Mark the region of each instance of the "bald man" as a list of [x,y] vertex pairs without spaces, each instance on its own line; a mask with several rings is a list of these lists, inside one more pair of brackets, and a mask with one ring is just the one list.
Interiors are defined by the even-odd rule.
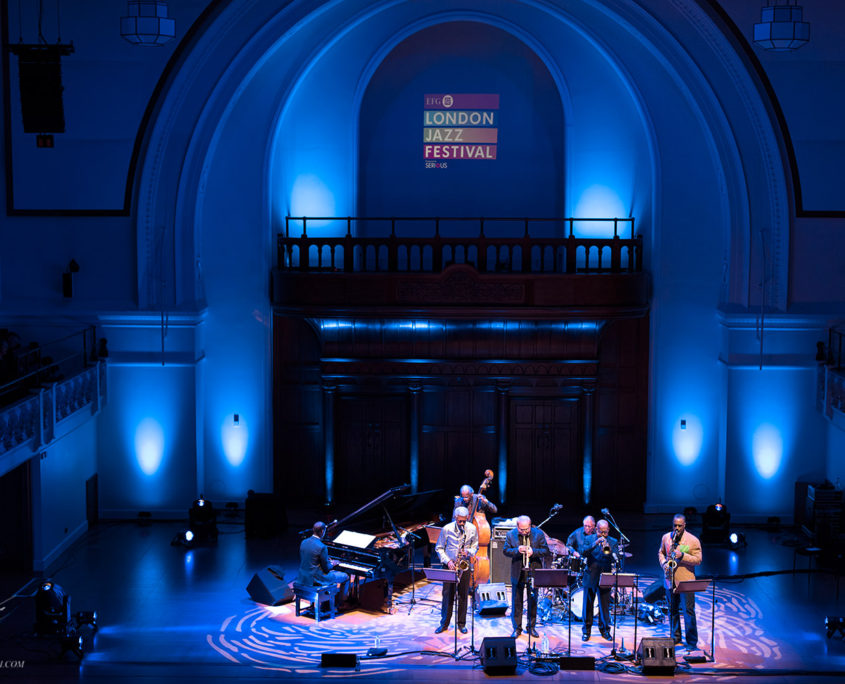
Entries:
[[503,554],[511,559],[512,612],[513,637],[518,637],[522,634],[523,596],[527,591],[528,611],[526,630],[533,638],[539,638],[536,628],[537,602],[537,589],[532,587],[530,581],[530,570],[543,567],[544,560],[551,554],[544,533],[532,525],[530,517],[524,515],[517,518],[516,527],[507,533],[503,549]]

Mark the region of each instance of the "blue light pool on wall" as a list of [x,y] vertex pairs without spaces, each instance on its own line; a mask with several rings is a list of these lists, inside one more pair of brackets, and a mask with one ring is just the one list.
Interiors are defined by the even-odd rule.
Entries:
[[242,414],[228,414],[224,420],[221,430],[221,439],[223,451],[226,459],[229,464],[234,467],[238,467],[243,463],[247,450],[249,435],[249,427]]
[[[585,189],[578,199],[573,212],[573,216],[580,217],[628,217],[628,212],[617,192],[610,187],[603,185],[595,184]],[[576,221],[572,224],[575,237],[590,238],[612,238],[614,234],[614,221]],[[630,235],[619,235],[628,239]]]
[[164,433],[160,424],[154,418],[146,418],[139,423],[136,429],[134,442],[136,459],[141,469],[146,475],[150,476],[156,473],[162,462],[164,450]]
[[672,440],[673,449],[678,462],[685,466],[691,465],[699,458],[703,442],[703,429],[702,424],[698,417],[690,415],[685,415],[680,417],[673,427]]
[[[319,217],[332,217],[336,215],[336,204],[334,195],[327,185],[317,176],[313,174],[301,174],[296,179],[291,190],[290,209],[291,216],[296,217],[310,216]],[[326,221],[308,221],[306,230],[310,236],[311,229],[330,228],[329,233],[333,235],[346,235],[346,223],[342,221],[335,221],[333,225]],[[302,225],[301,221],[291,222],[291,237],[300,234]]]
[[752,455],[755,468],[761,477],[765,479],[771,479],[779,470],[783,457],[783,441],[780,430],[773,425],[767,423],[759,426],[755,431],[752,438]]
[[754,23],[753,34],[753,40],[755,45],[771,51],[782,52],[795,50],[805,45],[809,41],[810,31],[810,24],[803,21],[803,8],[796,4],[798,0],[768,0],[767,5],[761,9],[761,23]]

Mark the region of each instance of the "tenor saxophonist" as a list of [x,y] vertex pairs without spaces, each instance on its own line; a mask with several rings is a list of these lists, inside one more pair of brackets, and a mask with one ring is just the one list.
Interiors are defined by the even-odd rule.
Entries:
[[441,622],[434,632],[440,634],[448,628],[452,616],[455,597],[456,583],[458,594],[458,607],[457,626],[461,633],[466,634],[467,597],[472,571],[472,562],[478,550],[478,534],[474,525],[467,520],[469,512],[466,507],[460,506],[454,510],[455,520],[447,524],[441,529],[435,549],[443,565],[452,570],[458,570],[459,578],[458,583],[448,582],[443,584],[441,611]]
[[533,586],[531,570],[538,568],[542,568],[545,558],[549,556],[550,552],[544,533],[539,529],[532,526],[530,517],[524,515],[517,518],[516,527],[507,533],[502,553],[511,559],[512,610],[513,637],[520,637],[522,630],[523,598],[527,590],[528,602],[527,630],[533,638],[539,638],[536,628],[537,602],[537,589]]
[[[676,645],[681,644],[680,609],[680,595],[674,591],[679,581],[695,579],[694,567],[702,563],[702,551],[699,539],[685,529],[686,520],[684,515],[678,514],[673,517],[673,531],[663,535],[659,550],[659,561],[665,577],[664,585],[669,606],[670,628]],[[692,650],[696,648],[698,639],[695,610],[695,596],[693,592],[684,593],[685,608],[684,613],[684,621],[687,649]]]

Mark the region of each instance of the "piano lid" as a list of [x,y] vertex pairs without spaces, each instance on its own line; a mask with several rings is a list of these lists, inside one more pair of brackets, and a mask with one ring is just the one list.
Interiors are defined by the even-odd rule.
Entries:
[[[388,490],[328,527],[325,539],[333,539],[344,530],[349,529],[357,532],[374,535],[393,531],[393,524],[398,528],[413,522],[421,522],[427,517],[435,517],[444,510],[443,500],[444,494],[443,489],[429,490],[412,494],[407,493],[411,485],[405,484]],[[401,533],[403,529],[397,529]]]

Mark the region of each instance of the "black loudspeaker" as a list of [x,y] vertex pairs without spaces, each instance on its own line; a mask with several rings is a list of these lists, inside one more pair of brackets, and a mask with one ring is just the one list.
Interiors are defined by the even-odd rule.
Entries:
[[277,567],[269,567],[255,574],[247,587],[247,592],[254,601],[267,605],[276,606],[293,600],[293,591],[284,581],[283,571]]
[[561,671],[572,671],[576,670],[580,671],[595,670],[595,657],[589,656],[560,656],[558,659],[558,664]]
[[509,606],[507,599],[506,587],[504,583],[491,583],[477,586],[479,606],[478,614],[481,616],[500,616],[505,615]]
[[637,649],[637,659],[641,662],[643,675],[665,675],[674,676],[676,664],[674,641],[670,638],[643,638]]
[[643,600],[648,603],[654,603],[665,597],[665,590],[663,580],[659,580],[654,582],[644,589],[642,593]]
[[24,133],[64,133],[65,127],[62,95],[63,91],[60,56],[56,51],[30,52],[19,54],[19,86]]
[[490,558],[490,582],[495,583],[510,583],[510,579],[511,559],[504,555],[503,551],[506,533],[514,526],[495,526],[492,531],[490,544],[488,554]]
[[511,637],[486,637],[481,641],[480,652],[480,661],[486,674],[515,674],[517,663],[516,638]]
[[358,668],[358,658],[357,654],[351,653],[322,653],[320,665],[322,667],[345,667]]

